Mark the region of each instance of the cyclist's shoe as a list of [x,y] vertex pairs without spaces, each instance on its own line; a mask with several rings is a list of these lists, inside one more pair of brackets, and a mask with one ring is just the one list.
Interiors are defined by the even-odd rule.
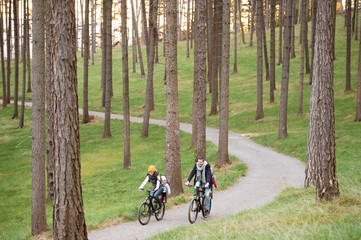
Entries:
[[204,212],[204,216],[207,217],[209,216],[209,210],[205,210]]
[[163,205],[159,206],[160,205],[157,205],[155,213],[156,212],[157,213],[162,212],[163,208]]

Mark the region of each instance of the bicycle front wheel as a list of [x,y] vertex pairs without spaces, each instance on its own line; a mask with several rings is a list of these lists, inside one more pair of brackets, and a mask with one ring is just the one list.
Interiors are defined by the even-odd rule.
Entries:
[[144,225],[148,224],[148,223],[150,220],[151,214],[151,210],[149,206],[146,202],[144,202],[139,206],[138,213],[138,219],[141,224]]
[[159,221],[163,218],[165,211],[165,203],[162,204],[162,209],[155,213],[155,218]]
[[198,214],[198,203],[196,199],[193,199],[190,204],[189,206],[188,215],[189,222],[192,224],[196,221]]

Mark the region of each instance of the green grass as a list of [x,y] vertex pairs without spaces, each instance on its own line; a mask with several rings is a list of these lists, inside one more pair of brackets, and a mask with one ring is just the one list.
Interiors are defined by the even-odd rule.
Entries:
[[[343,19],[338,16],[336,31],[336,58],[334,67],[336,151],[337,171],[341,195],[340,199],[330,202],[315,202],[315,189],[287,189],[272,203],[257,209],[246,211],[225,219],[179,228],[157,236],[160,239],[220,239],[358,239],[361,234],[361,158],[361,130],[360,123],[354,123],[355,113],[358,52],[358,41],[352,41],[351,77],[352,91],[344,93],[345,85],[346,31],[343,27]],[[113,139],[101,139],[103,122],[95,122],[81,127],[82,177],[86,220],[91,229],[110,221],[116,222],[134,218],[137,206],[145,195],[134,191],[142,180],[146,166],[150,163],[164,167],[164,128],[151,126],[149,139],[139,139],[141,126],[132,123],[132,161],[133,169],[128,172],[122,170],[122,126],[120,121],[112,121]],[[276,82],[275,103],[269,103],[269,82],[264,81],[264,120],[254,121],[256,113],[256,47],[238,44],[238,74],[230,74],[230,112],[229,126],[231,131],[242,133],[249,133],[253,140],[276,151],[295,157],[305,162],[306,158],[310,85],[304,85],[304,93],[303,116],[297,116],[300,46],[296,43],[296,58],[291,60],[288,108],[288,139],[277,140],[281,77],[282,67],[276,66]],[[1,217],[0,226],[2,237],[15,236],[20,239],[30,235],[30,141],[26,141],[15,150],[17,144],[30,136],[29,117],[27,112],[27,128],[23,130],[15,130],[18,124],[8,118],[13,114],[11,109],[1,110],[0,156],[1,162],[0,185]],[[186,59],[186,42],[180,42],[178,47],[179,93],[180,122],[192,123],[193,56]],[[139,65],[137,65],[137,73],[130,73],[130,110],[132,116],[143,116],[144,97],[146,78],[140,78]],[[155,110],[151,112],[151,118],[166,119],[165,88],[163,80],[164,58],[160,57],[160,64],[155,65],[154,85],[155,93]],[[101,107],[100,68],[101,52],[96,53],[95,65],[89,67],[89,104],[91,110],[104,111]],[[112,112],[122,114],[121,52],[120,48],[115,48],[113,54],[113,64],[114,98],[112,102]],[[187,175],[194,155],[194,151],[185,151],[190,145],[190,136],[182,133],[182,177]],[[222,169],[215,173],[222,186],[235,182],[234,178],[244,173],[244,165],[232,167],[234,173]],[[82,59],[78,57],[79,106],[82,107],[82,84],[83,64]],[[214,164],[217,149],[208,143],[207,148],[207,158]],[[172,200],[170,204],[187,203],[191,188],[187,193]],[[207,116],[207,126],[218,128],[219,123],[218,116]],[[51,206],[48,202],[48,220],[50,225],[51,213]],[[210,106],[210,95],[207,94],[207,113]],[[299,29],[297,25],[295,42],[298,43]],[[19,211],[14,207],[23,206]],[[233,66],[233,56],[229,65]],[[163,53],[161,43],[159,52]],[[278,49],[276,49],[276,60],[278,57]],[[239,173],[241,167],[243,173]]]
[[[157,126],[150,125],[150,137],[145,139],[140,137],[142,124],[131,123],[131,136],[132,170],[123,170],[123,130],[122,122],[118,120],[112,120],[113,132],[113,137],[108,139],[102,139],[104,123],[99,119],[95,119],[90,124],[80,125],[82,184],[84,207],[86,222],[88,229],[93,229],[103,226],[136,219],[137,210],[139,205],[145,197],[144,193],[137,191],[139,186],[146,176],[148,165],[154,164],[160,172],[164,173],[165,163],[164,159],[165,145],[165,128]],[[9,117],[12,113],[12,107],[0,111],[0,239],[25,239],[30,237],[31,229],[31,109],[26,109],[24,129],[17,129],[18,120],[13,120]],[[219,185],[224,189],[234,183],[240,176],[245,175],[246,166],[232,156],[233,166],[226,169],[215,169]],[[191,135],[181,132],[182,177],[185,181],[193,165],[195,154],[194,149],[188,150],[191,143]],[[186,193],[174,198],[169,198],[168,207],[187,202],[191,199],[191,189],[185,189]],[[207,141],[207,152],[208,160],[214,166],[217,156],[217,147]],[[52,201],[46,203],[48,225],[52,227]]]

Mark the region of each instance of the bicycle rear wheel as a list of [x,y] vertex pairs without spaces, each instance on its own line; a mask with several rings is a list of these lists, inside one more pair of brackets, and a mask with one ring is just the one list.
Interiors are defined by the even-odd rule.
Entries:
[[207,218],[209,215],[211,211],[212,202],[212,198],[210,198],[210,204],[208,212],[208,214],[205,214],[205,198],[206,197],[202,198],[202,214],[204,218]]
[[151,210],[149,206],[146,202],[144,202],[139,206],[138,213],[138,219],[141,224],[144,225],[148,224],[150,220],[151,216]]
[[192,199],[192,200],[189,206],[188,215],[188,219],[191,224],[192,224],[196,221],[198,214],[198,203],[196,199]]
[[163,218],[165,211],[165,203],[161,204],[163,205],[162,210],[155,213],[155,218],[159,221]]

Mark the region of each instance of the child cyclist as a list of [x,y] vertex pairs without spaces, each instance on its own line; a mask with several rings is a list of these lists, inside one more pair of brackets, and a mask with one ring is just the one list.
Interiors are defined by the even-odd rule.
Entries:
[[152,189],[150,193],[150,195],[156,199],[160,210],[161,209],[163,208],[162,203],[160,199],[159,200],[159,195],[161,195],[165,189],[164,188],[161,177],[159,173],[152,164],[148,168],[148,173],[145,179],[141,185],[140,184],[139,190],[142,190],[143,188],[146,184],[148,182],[152,183]]

